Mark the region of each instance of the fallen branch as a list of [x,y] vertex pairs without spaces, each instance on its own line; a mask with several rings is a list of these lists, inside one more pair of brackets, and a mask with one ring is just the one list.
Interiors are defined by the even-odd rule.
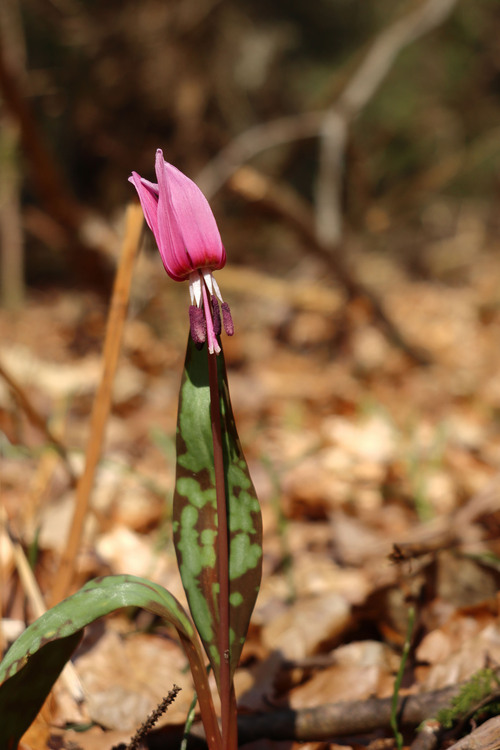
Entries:
[[[240,745],[262,739],[303,742],[327,741],[337,737],[368,734],[377,730],[386,730],[390,732],[392,697],[382,699],[374,697],[364,701],[342,702],[322,705],[315,707],[294,710],[287,708],[260,714],[242,715],[238,716],[238,736]],[[457,685],[439,690],[415,695],[403,696],[398,698],[399,726],[412,730],[438,711],[449,704],[452,698],[457,695],[461,686]],[[177,733],[181,734],[182,728],[165,727],[151,735],[150,748],[164,747],[167,733],[169,742],[177,743]],[[203,726],[198,722],[192,726],[190,738],[204,744]]]
[[[373,698],[363,701],[359,701],[329,704],[295,711],[287,709],[273,713],[250,716],[241,716],[239,720],[240,742],[249,742],[262,738],[301,741],[322,741],[337,736],[345,736],[369,733],[378,729],[390,730],[392,697],[383,699]],[[458,693],[456,686],[436,691],[398,698],[399,723],[401,727],[415,727],[430,716],[434,715],[439,708],[448,705],[452,697]]]

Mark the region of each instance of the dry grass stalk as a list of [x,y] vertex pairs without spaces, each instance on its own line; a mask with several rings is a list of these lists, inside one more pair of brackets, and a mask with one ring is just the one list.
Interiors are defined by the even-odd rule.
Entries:
[[75,568],[77,554],[80,546],[84,523],[88,510],[95,473],[101,454],[104,437],[111,406],[112,388],[117,367],[130,291],[133,266],[139,247],[143,223],[143,217],[140,205],[129,205],[127,210],[125,235],[113,290],[106,331],[104,347],[102,376],[94,401],[91,417],[90,432],[87,445],[84,471],[77,484],[76,503],[71,528],[54,585],[51,601],[53,606],[68,595]]

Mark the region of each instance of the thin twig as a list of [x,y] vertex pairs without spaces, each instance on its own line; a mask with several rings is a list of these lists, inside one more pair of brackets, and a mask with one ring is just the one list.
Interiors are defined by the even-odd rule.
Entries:
[[52,605],[67,596],[72,579],[83,530],[84,521],[87,514],[96,469],[100,457],[107,423],[111,406],[112,388],[121,347],[121,343],[129,296],[133,266],[138,251],[143,223],[143,214],[139,205],[133,204],[127,208],[125,233],[120,260],[115,280],[107,324],[103,358],[103,372],[93,405],[89,437],[86,451],[85,468],[77,486],[75,510],[69,535],[52,594]]

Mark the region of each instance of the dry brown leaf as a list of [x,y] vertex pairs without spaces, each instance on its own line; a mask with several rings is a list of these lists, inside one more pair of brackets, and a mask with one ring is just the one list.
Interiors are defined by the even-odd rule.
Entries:
[[399,659],[389,647],[376,641],[362,641],[339,647],[332,652],[333,665],[316,672],[310,680],[292,690],[290,694],[290,704],[292,708],[312,707],[325,703],[356,700],[362,700],[371,696],[384,697],[392,694],[395,673],[399,664]]
[[292,660],[301,659],[318,651],[322,644],[329,643],[337,639],[349,624],[351,616],[350,607],[345,598],[336,593],[330,593],[322,596],[305,598],[298,600],[285,611],[262,628],[262,636],[265,646],[271,650],[279,651],[284,658]]
[[485,667],[488,662],[500,663],[500,626],[497,615],[487,611],[482,607],[478,607],[475,612],[474,609],[457,612],[442,626],[429,633],[421,642],[416,652],[417,660],[431,664],[423,679],[422,688],[428,690],[434,690],[464,681],[477,671]]
[[151,635],[121,636],[109,628],[95,646],[75,661],[76,668],[88,698],[88,710],[92,719],[106,728],[134,731],[176,683],[182,689],[175,702],[166,713],[160,723],[184,723],[193,695],[192,682],[186,659],[179,645],[171,640]]
[[123,743],[128,744],[134,732],[121,729],[115,730],[105,730],[98,726],[94,726],[83,732],[77,732],[74,730],[68,730],[61,734],[55,734],[55,736],[63,738],[65,747],[77,747],[83,750],[109,750],[116,745]]
[[161,579],[170,566],[169,561],[154,549],[151,540],[123,526],[116,525],[110,532],[100,535],[96,543],[96,549],[101,558],[110,566],[112,572],[118,574],[127,574],[150,578],[157,580]]

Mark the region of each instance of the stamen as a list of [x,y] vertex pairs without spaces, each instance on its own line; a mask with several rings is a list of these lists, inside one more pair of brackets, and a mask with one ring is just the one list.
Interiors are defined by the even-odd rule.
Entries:
[[213,323],[207,291],[205,284],[202,285],[203,303],[203,308],[206,324],[206,330],[208,350],[210,354],[219,354],[221,350],[216,336],[214,332]]
[[207,335],[207,331],[205,317],[202,309],[194,305],[189,305],[189,315],[191,335],[194,342],[198,344],[201,344],[205,342]]
[[214,332],[216,336],[220,335],[221,331],[221,319],[220,315],[219,304],[216,296],[212,295],[211,299],[212,313],[213,324]]
[[223,302],[221,306],[222,312],[222,319],[225,332],[228,336],[232,336],[234,333],[234,325],[231,314],[229,306],[226,302]]

